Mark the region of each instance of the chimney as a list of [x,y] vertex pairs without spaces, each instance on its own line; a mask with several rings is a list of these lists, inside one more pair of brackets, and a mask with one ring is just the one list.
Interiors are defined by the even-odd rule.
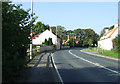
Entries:
[[115,23],[114,28],[118,27],[118,25],[119,24]]
[[109,29],[105,29],[105,33],[109,31]]
[[50,30],[52,33],[52,28],[50,26]]

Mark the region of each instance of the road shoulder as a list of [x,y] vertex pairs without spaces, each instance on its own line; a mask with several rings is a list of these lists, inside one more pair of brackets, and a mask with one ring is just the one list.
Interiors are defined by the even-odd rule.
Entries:
[[[118,59],[106,56],[102,55],[100,55],[90,52],[88,52],[83,49],[79,51],[81,51],[81,52],[89,54],[100,57],[109,58],[107,59],[117,60],[118,62]],[[120,59],[119,58],[119,60],[120,60]]]

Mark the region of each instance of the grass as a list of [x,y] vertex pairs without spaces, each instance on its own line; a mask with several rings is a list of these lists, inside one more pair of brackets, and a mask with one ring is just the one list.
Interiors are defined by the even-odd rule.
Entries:
[[[104,50],[99,48],[99,49],[96,47],[95,47],[91,49],[87,48],[89,49],[85,49],[85,51],[90,52],[96,52],[96,54],[98,54],[105,56],[111,57],[115,58],[120,59],[119,55],[118,57],[118,52],[116,51],[108,50]],[[98,52],[99,50],[99,53]]]

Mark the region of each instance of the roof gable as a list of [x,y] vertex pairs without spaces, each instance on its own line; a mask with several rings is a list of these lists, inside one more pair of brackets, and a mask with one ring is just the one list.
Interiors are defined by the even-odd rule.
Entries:
[[118,27],[115,28],[110,30],[104,34],[101,38],[101,41],[103,39],[110,38],[118,28]]

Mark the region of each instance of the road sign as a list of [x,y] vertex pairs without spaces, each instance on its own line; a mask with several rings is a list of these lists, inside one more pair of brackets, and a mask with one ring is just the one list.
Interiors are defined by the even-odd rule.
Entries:
[[32,31],[29,35],[31,35],[27,38],[30,39],[36,39]]

